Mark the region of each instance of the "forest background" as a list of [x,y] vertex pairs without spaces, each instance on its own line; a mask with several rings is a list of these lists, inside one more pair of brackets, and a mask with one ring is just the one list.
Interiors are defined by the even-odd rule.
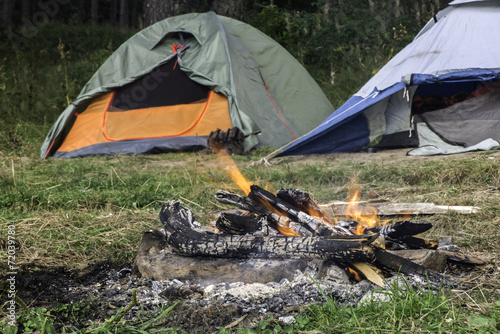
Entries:
[[1,0],[0,25],[0,150],[9,153],[37,154],[44,137],[59,115],[103,62],[126,40],[141,29],[161,19],[190,12],[202,12],[212,10],[219,14],[241,20],[254,26],[281,44],[308,69],[335,107],[339,106],[396,53],[406,45],[432,16],[446,4],[446,0],[353,0],[345,1],[337,0],[299,1],[283,0],[268,1],[246,0],[177,0],[171,1],[149,0]]

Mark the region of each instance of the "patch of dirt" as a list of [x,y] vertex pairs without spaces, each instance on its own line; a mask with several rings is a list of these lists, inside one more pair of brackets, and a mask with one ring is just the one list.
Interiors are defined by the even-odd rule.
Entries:
[[413,160],[421,162],[422,160],[429,161],[449,161],[469,159],[473,159],[485,156],[500,159],[500,151],[476,152],[470,152],[458,154],[426,156],[410,156],[406,153],[411,149],[395,149],[391,150],[381,150],[374,153],[357,152],[351,153],[318,154],[299,156],[290,156],[277,158],[270,161],[272,163],[302,163],[325,162],[347,162],[364,164],[371,163],[380,163],[390,165],[396,165],[403,162],[407,163]]
[[[91,265],[82,271],[69,270],[63,267],[51,268],[38,268],[37,271],[21,269],[16,276],[16,287],[18,290],[17,296],[29,306],[42,307],[50,308],[62,304],[72,303],[87,298],[82,295],[73,295],[68,292],[73,287],[84,285],[91,285],[109,278],[112,267],[109,263],[102,262]],[[89,294],[88,298],[94,297]]]
[[236,319],[242,317],[242,309],[234,305],[225,305],[221,301],[216,301],[205,307],[201,307],[197,304],[183,303],[174,308],[174,310],[165,325],[172,328],[177,326],[190,333],[208,333],[213,332],[218,328],[226,326],[232,323]]
[[[380,150],[373,153],[362,152],[344,153],[320,154],[281,157],[268,160],[273,165],[287,164],[330,163],[341,163],[346,162],[358,164],[366,164],[375,163],[389,166],[404,163],[411,161],[450,161],[481,158],[500,159],[500,150],[483,152],[483,151],[470,152],[458,154],[427,156],[410,156],[406,154],[411,150],[403,147],[403,149]],[[169,168],[187,166],[199,168],[220,168],[221,163],[215,154],[207,154],[202,151],[195,154],[187,154],[180,159],[174,160],[166,160],[163,155],[156,155],[142,156],[141,159],[144,163],[142,168],[147,168],[147,166],[158,166]],[[265,155],[258,157],[249,155],[243,159],[239,155],[235,162],[238,166],[253,165],[258,165],[263,163],[262,159]],[[107,163],[118,162],[131,157],[128,156],[109,157],[102,161]]]

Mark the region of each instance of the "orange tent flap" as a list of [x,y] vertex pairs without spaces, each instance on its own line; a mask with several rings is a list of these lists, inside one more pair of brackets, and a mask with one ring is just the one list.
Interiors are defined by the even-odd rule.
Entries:
[[103,124],[103,135],[109,141],[169,137],[182,136],[208,136],[210,132],[218,128],[231,128],[231,122],[229,114],[227,98],[220,94],[211,92],[206,103],[198,103],[159,107],[148,108],[123,111],[110,111],[106,112]]
[[198,103],[159,107],[122,111],[106,111],[109,107],[109,103],[113,93],[107,93],[98,97],[79,115],[58,151],[63,152],[68,152],[92,145],[111,141],[167,137],[184,136],[207,136],[216,129],[226,129],[232,127],[228,108],[228,102],[226,97],[211,91],[207,103]]
[[105,110],[108,108],[109,103],[112,93],[106,93],[96,98],[87,108],[87,109],[78,116],[70,131],[66,137],[63,143],[59,148],[58,151],[64,152],[68,152],[102,142],[101,129],[102,121]]

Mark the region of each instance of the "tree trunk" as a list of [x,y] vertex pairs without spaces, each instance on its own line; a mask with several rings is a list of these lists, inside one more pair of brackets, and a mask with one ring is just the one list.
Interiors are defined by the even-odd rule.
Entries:
[[85,0],[79,0],[78,7],[78,16],[80,23],[84,23],[86,18],[85,4]]
[[98,22],[99,12],[98,3],[100,2],[97,0],[92,0],[91,3],[91,20],[93,24],[96,24]]
[[130,18],[130,24],[129,26],[133,28],[138,28],[139,26],[139,0],[133,0],[132,2],[132,6]]
[[3,9],[3,16],[2,14],[3,24],[6,26],[12,26],[13,24],[13,18],[12,16],[13,14],[14,0],[4,0]]
[[129,24],[129,17],[128,0],[120,0],[120,25],[121,29],[124,29],[128,28]]
[[118,0],[111,0],[110,3],[110,21],[113,25],[114,24],[117,22],[118,10]]
[[401,14],[400,1],[400,0],[396,0],[394,4],[394,14],[397,19]]
[[144,26],[148,26],[154,23],[164,19],[168,17],[199,11],[200,7],[199,1],[195,0],[173,0],[169,1],[153,0],[144,0]]
[[211,6],[216,13],[220,15],[227,16],[236,19],[245,21],[247,13],[246,9],[246,5],[247,1],[243,0],[212,0],[212,4]]
[[22,17],[23,21],[26,20],[28,20],[28,22],[31,18],[31,0],[22,0]]

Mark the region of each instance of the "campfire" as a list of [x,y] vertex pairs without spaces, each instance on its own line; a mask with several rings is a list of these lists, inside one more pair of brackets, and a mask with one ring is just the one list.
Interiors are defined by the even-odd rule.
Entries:
[[432,228],[432,223],[414,222],[408,219],[382,219],[375,211],[357,207],[358,194],[351,200],[343,217],[329,217],[307,192],[297,189],[283,189],[273,193],[243,178],[230,156],[222,154],[222,158],[232,178],[246,195],[240,195],[232,191],[220,190],[215,194],[215,200],[235,208],[221,213],[211,226],[203,226],[196,221],[194,214],[179,201],[169,201],[163,205],[159,215],[165,231],[149,231],[143,238],[136,263],[137,269],[144,275],[157,278],[188,279],[212,283],[218,280],[246,281],[279,280],[290,276],[294,270],[301,270],[312,265],[320,276],[327,266],[335,266],[344,270],[352,281],[367,280],[384,287],[384,280],[398,273],[418,276],[438,282],[444,279],[443,271],[448,261],[477,265],[485,262],[451,251],[454,247],[449,240],[439,242],[422,237],[421,234]]

